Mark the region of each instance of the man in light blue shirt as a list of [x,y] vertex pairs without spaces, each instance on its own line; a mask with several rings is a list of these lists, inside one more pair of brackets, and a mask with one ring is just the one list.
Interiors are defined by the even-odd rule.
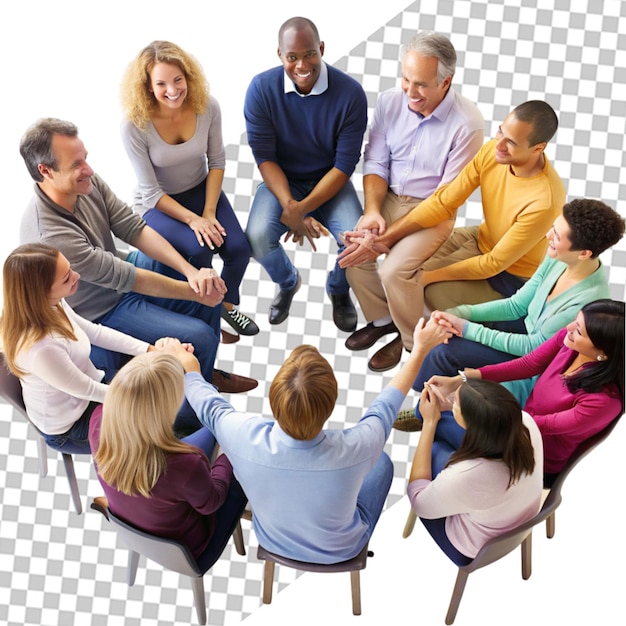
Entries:
[[[484,138],[484,120],[477,106],[451,88],[456,62],[456,53],[448,38],[437,33],[421,32],[405,47],[402,65],[402,86],[382,93],[378,100],[365,151],[363,187],[365,198],[364,216],[359,222],[357,230],[383,234],[388,226],[405,215],[439,187],[451,182],[482,146]],[[437,251],[453,229],[455,219],[449,219],[433,227],[413,233],[394,245],[379,269],[375,262],[362,263],[358,250],[340,260],[340,265],[347,268],[347,277],[369,324],[347,338],[346,345],[351,350],[367,349],[385,334],[400,332],[399,336],[372,357],[368,366],[375,371],[385,371],[399,363],[403,344],[409,350],[412,345],[412,331],[423,312],[423,293],[417,286],[420,265]]]
[[197,360],[175,340],[167,340],[166,349],[177,356],[185,368],[185,394],[200,420],[214,435],[233,466],[234,473],[246,494],[253,510],[253,526],[259,542],[265,549],[291,559],[322,564],[341,562],[357,555],[369,540],[381,513],[393,478],[393,464],[383,449],[400,406],[417,373],[426,353],[452,336],[450,330],[433,322],[426,324],[421,319],[414,331],[414,347],[405,364],[376,399],[357,424],[344,430],[322,429],[334,408],[337,395],[337,383],[331,366],[313,346],[305,345],[297,347],[284,363],[271,384],[269,399],[275,419],[238,412],[201,376]]

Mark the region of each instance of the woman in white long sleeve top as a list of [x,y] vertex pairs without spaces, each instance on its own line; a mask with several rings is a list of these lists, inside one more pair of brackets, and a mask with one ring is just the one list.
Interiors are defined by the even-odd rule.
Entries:
[[76,314],[64,299],[76,292],[80,275],[71,269],[69,262],[59,251],[47,245],[37,243],[23,245],[14,250],[5,261],[3,273],[3,310],[0,325],[3,352],[8,368],[20,378],[26,410],[30,418],[51,447],[70,452],[89,452],[88,431],[89,418],[105,399],[107,386],[103,381],[105,373],[94,366],[90,359],[92,345],[131,355],[135,355],[154,349],[151,345],[115,330],[92,323]]

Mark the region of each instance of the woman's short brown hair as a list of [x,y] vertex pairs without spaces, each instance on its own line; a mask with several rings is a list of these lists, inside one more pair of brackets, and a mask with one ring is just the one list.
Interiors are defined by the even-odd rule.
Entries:
[[293,350],[282,366],[272,382],[269,393],[270,405],[274,416],[285,433],[297,440],[309,440],[314,438],[321,430],[334,408],[338,394],[338,386],[332,367],[312,345],[302,345]]

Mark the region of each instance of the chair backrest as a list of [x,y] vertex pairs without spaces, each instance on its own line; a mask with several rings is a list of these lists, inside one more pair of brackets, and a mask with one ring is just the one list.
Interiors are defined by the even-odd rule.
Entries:
[[109,520],[114,526],[118,534],[129,549],[143,555],[147,558],[158,563],[167,569],[192,577],[201,577],[204,573],[198,566],[196,561],[187,546],[177,541],[156,536],[139,529],[118,517],[110,509],[109,508],[107,512]]
[[0,370],[0,395],[7,401],[30,422],[26,410],[23,399],[21,384],[18,377],[11,372],[6,365],[4,354],[0,352],[0,359],[1,363]]
[[512,551],[520,545],[531,533],[534,526],[543,522],[551,515],[552,515],[561,502],[561,497],[560,492],[551,492],[548,496],[540,510],[533,518],[504,534],[494,538],[487,542],[480,550],[474,559],[467,565],[459,568],[469,573],[492,563],[496,561]]

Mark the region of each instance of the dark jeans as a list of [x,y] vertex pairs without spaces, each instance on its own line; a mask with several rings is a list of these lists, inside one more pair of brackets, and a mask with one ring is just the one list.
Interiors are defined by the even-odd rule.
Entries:
[[[158,232],[171,243],[174,248],[195,267],[212,267],[212,260],[215,253],[219,254],[223,261],[222,276],[228,290],[224,300],[238,306],[240,299],[240,286],[251,255],[250,246],[232,207],[225,194],[221,192],[216,209],[216,218],[227,233],[223,245],[212,251],[206,244],[201,247],[195,234],[186,224],[170,217],[156,208],[148,210],[143,216],[148,225]],[[172,198],[197,215],[202,215],[206,196],[206,180],[192,189],[176,194],[171,194]]]
[[[195,355],[199,360],[203,376],[208,382],[212,380],[214,362],[219,343],[221,307],[211,307],[192,301],[153,297],[130,291],[124,295],[115,308],[94,322],[110,327],[152,344],[158,339],[165,336],[174,337],[194,345]],[[92,362],[106,373],[105,379],[109,381],[127,360],[128,356],[93,346],[90,354]],[[178,273],[162,264],[157,262],[140,252],[132,252],[128,258],[135,266],[175,278],[182,279]]]

